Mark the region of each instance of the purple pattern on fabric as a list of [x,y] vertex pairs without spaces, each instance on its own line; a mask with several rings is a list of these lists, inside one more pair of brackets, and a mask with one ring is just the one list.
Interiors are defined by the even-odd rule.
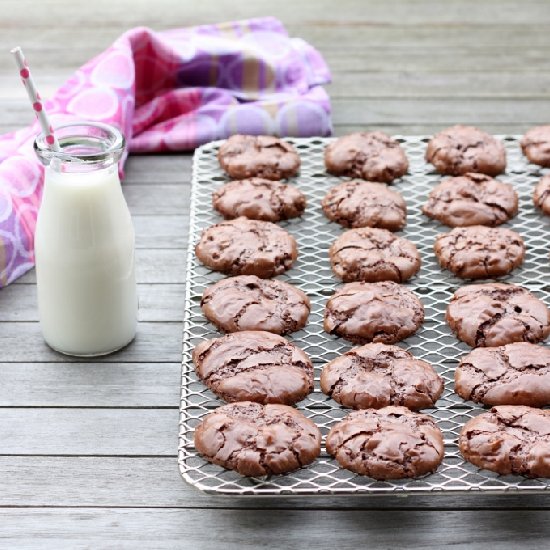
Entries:
[[[330,101],[322,85],[330,81],[330,72],[320,53],[301,39],[289,37],[280,20],[269,17],[159,32],[137,27],[125,33],[109,48],[75,72],[45,105],[54,126],[84,119],[105,122],[116,126],[126,135],[129,152],[178,151],[190,150],[204,143],[236,133],[306,136],[325,136],[331,134]],[[34,266],[33,242],[36,218],[42,192],[44,170],[34,155],[31,145],[40,127],[35,125],[0,137],[0,289]]]

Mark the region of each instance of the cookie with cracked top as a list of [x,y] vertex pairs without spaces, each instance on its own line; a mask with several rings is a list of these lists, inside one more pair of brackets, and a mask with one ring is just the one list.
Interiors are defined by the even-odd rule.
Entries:
[[327,146],[324,153],[326,169],[329,173],[339,176],[348,176],[367,180],[390,183],[406,174],[408,169],[408,160],[405,153],[397,141],[379,130],[372,132],[357,132],[336,139]]
[[457,176],[471,172],[476,172],[486,174],[490,176],[495,176],[503,172],[506,166],[506,153],[503,143],[489,134],[473,126],[456,125],[448,128],[438,133],[429,141],[425,156],[426,161],[434,165],[435,169],[442,174]]
[[297,258],[297,247],[295,239],[287,231],[275,224],[266,221],[250,220],[243,216],[233,220],[228,220],[211,226],[203,231],[200,239],[195,248],[196,257],[205,265],[211,269],[231,275],[255,275],[262,278],[267,278],[280,274],[289,269]]
[[354,411],[332,427],[326,439],[326,451],[337,460],[342,467],[358,474],[368,476],[378,480],[416,478],[436,471],[444,456],[444,444],[441,431],[433,419],[427,415],[413,412],[405,407],[390,406],[385,408]]
[[226,335],[222,337],[204,341],[196,346],[192,356],[198,376],[216,395],[229,402],[240,401],[252,401],[264,404],[275,403],[291,405],[303,399],[313,391],[313,366],[307,354],[295,345],[280,336],[264,331],[243,331]]
[[206,317],[223,332],[235,332],[245,330],[260,330],[282,335],[299,330],[305,326],[310,312],[310,300],[304,292],[294,286],[282,281],[261,279],[255,276],[239,276],[223,279],[205,289],[201,301],[201,307]]
[[533,197],[533,201],[536,207],[540,208],[544,214],[550,215],[550,174],[549,174],[542,177],[536,186],[534,192]]
[[378,343],[371,343],[351,350],[330,362],[323,369],[321,375],[321,390],[341,405],[356,409],[379,408],[391,405],[399,405],[416,410],[433,406],[442,394],[444,385],[442,379],[428,362],[417,359],[409,352],[397,346]]
[[398,192],[381,183],[358,180],[349,180],[341,183],[330,189],[322,201],[322,208],[327,218],[340,224],[345,227],[357,228],[362,227],[376,227],[396,231],[400,230],[406,225],[407,207],[402,195]]
[[371,228],[359,228],[346,231],[334,242],[330,248],[329,253],[332,269],[336,276],[345,282],[362,281],[370,282],[387,281],[404,282],[417,273],[420,268],[421,262],[420,256],[414,243],[403,237],[398,236],[385,229]]
[[462,358],[455,372],[455,392],[464,399],[487,405],[522,405],[540,407],[550,405],[550,348],[524,342],[516,342],[505,346],[495,347],[477,348]]
[[494,278],[506,275],[523,263],[525,252],[525,246],[522,237],[517,233],[509,229],[501,228],[492,228],[484,226],[457,227],[450,232],[437,236],[434,246],[434,250],[441,267],[450,271],[459,277],[467,279]]
[[261,178],[250,178],[242,180],[235,180],[227,183],[213,192],[212,199],[213,207],[227,219],[232,219],[242,216],[251,219],[275,222],[301,216],[306,208],[306,199],[302,192],[295,187],[278,181],[273,181]]
[[483,174],[473,173],[468,173],[460,176],[445,179],[430,192],[427,202],[422,208],[423,213],[427,216],[451,227],[461,227],[475,225],[497,226],[513,218],[518,213],[518,196],[512,185],[497,180]]
[[521,139],[520,144],[523,153],[528,159],[532,163],[545,167],[550,167],[550,125],[542,125],[540,126],[534,127],[527,131]]
[[544,340],[550,333],[550,312],[545,304],[524,288],[514,285],[499,283],[469,285],[459,288],[453,296],[446,312],[446,321],[459,339],[473,347],[494,347],[516,342],[525,342],[536,343]]
[[273,136],[263,135],[237,135],[230,136],[220,147],[218,153],[218,159],[221,166],[233,179],[242,179],[254,177],[259,177],[271,180],[278,180],[291,177],[297,174],[300,166],[300,158],[294,147],[289,143]]
[[386,281],[375,283],[369,283],[361,282],[349,283],[340,288],[327,302],[324,315],[324,329],[327,333],[337,335],[358,344],[363,344],[371,342],[379,342],[390,344],[397,342],[415,333],[424,321],[424,309],[421,302],[412,291],[394,282]]
[[466,423],[459,436],[459,449],[464,458],[479,468],[491,470],[502,475],[520,475],[528,477],[550,477],[550,411],[524,406],[502,405],[493,407],[490,411],[480,414]]
[[227,469],[233,470],[244,476],[260,476],[285,473],[296,470],[313,462],[320,455],[321,434],[316,425],[297,410],[286,405],[274,404],[263,405],[248,401],[225,404],[204,417],[195,429],[194,440],[197,451],[208,461]]

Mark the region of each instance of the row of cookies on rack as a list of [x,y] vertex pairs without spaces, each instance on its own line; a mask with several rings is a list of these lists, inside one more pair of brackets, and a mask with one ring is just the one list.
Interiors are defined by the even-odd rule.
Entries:
[[[409,161],[398,140],[379,131],[353,133],[336,139],[329,144],[324,151],[325,167],[330,174],[367,180],[389,183],[405,175],[409,168]],[[480,173],[495,176],[505,171],[507,162],[504,144],[497,138],[473,126],[456,125],[440,131],[428,141],[424,157],[440,174],[456,176],[468,173]],[[290,143],[272,136],[233,135],[219,147],[218,158],[221,166],[232,179],[239,180],[254,177],[261,177],[270,180],[279,180],[289,178],[298,174],[301,162],[298,152]],[[532,128],[521,138],[520,145],[523,153],[531,163],[550,168],[550,124]]]

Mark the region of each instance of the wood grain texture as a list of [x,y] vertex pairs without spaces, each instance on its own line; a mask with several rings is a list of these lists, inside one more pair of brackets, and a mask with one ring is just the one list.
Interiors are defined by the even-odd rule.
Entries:
[[[545,548],[550,532],[546,511],[477,511],[473,512],[435,511],[331,511],[319,510],[314,512],[299,510],[223,510],[123,509],[111,508],[39,509],[5,509],[0,512],[0,540],[8,538],[18,548],[32,549],[55,548],[126,548],[210,550],[219,549],[298,548],[333,549],[336,543],[341,550],[355,550],[359,544],[368,544],[368,548],[440,550],[451,543],[454,549],[471,550],[493,547],[506,550]],[[528,528],[529,538],[524,537]],[[454,533],[451,541],[448,533]],[[480,525],[488,526],[481,530]]]
[[423,121],[442,126],[460,123],[477,125],[483,127],[487,124],[536,124],[543,120],[550,120],[550,103],[547,99],[522,101],[493,99],[469,99],[465,100],[447,99],[441,99],[436,102],[426,99],[421,100],[415,99],[405,100],[383,99],[372,99],[367,102],[357,99],[334,100],[334,124],[339,125],[417,124]]
[[[259,499],[209,497],[182,483],[176,463],[181,337],[192,156],[188,154],[136,155],[128,159],[123,187],[135,223],[141,320],[137,342],[118,354],[96,361],[72,360],[50,351],[41,340],[35,301],[34,272],[0,292],[0,548],[184,548],[207,550],[214,548],[414,548],[545,548],[550,534],[547,519],[548,497],[475,495],[402,498],[305,498]],[[65,1],[3,0],[0,21],[0,50],[5,52],[18,43],[24,47],[43,95],[51,95],[74,71],[132,26],[147,25],[155,30],[270,14],[282,19],[290,34],[312,42],[330,63],[334,82],[327,87],[332,98],[335,135],[368,128],[395,134],[431,134],[454,122],[474,123],[493,133],[522,133],[532,124],[550,121],[550,3],[546,0],[450,0],[387,0],[340,0],[315,0],[179,2],[175,0],[144,0],[96,0],[92,5]],[[10,55],[1,55],[0,66],[0,133],[22,127],[33,120]]]
[[330,85],[329,91],[333,99],[345,99],[350,98],[367,100],[371,98],[407,98],[436,100],[446,98],[459,99],[545,99],[550,96],[550,75],[546,72],[527,73],[516,71],[511,73],[501,72],[438,72],[430,73],[411,70],[378,73],[371,70],[367,72],[354,73],[346,72],[337,75],[334,83]]
[[170,216],[162,215],[133,215],[134,228],[136,233],[136,248],[151,249],[186,249],[188,242],[189,212]]
[[166,407],[175,408],[179,398],[179,386],[181,375],[181,363],[106,363],[88,362],[86,363],[0,363],[0,407]]
[[[191,181],[192,161],[192,153],[185,153],[183,154],[149,154],[131,155],[128,159],[125,165],[125,176],[122,183],[124,187],[134,184],[148,185],[165,184],[173,184],[177,185],[190,186]],[[186,194],[190,192],[190,187],[187,188]]]
[[[347,124],[339,124],[334,127],[334,136],[341,136],[353,132],[362,131],[366,129],[371,130],[380,130],[392,135],[425,135],[430,136],[442,130],[442,124],[417,123],[415,124],[386,123],[382,124],[358,124],[351,123]],[[479,125],[484,131],[498,135],[521,135],[534,125],[527,123],[505,123],[493,122],[495,123]]]
[[[183,284],[138,284],[138,291],[139,302],[138,315],[139,321],[154,322],[171,322],[182,321],[183,317],[185,290]],[[14,284],[2,290],[1,299],[0,322],[19,322],[23,321],[38,322],[38,314],[36,292],[36,286],[32,284]]]
[[546,496],[490,496],[478,494],[470,495],[446,495],[442,494],[410,497],[381,497],[367,498],[359,496],[305,497],[232,497],[207,495],[182,482],[175,461],[172,457],[104,457],[0,456],[0,470],[4,475],[0,477],[0,506],[17,506],[23,501],[29,506],[71,507],[76,506],[127,507],[220,508],[314,509],[361,509],[365,510],[430,508],[435,509],[482,509],[529,508],[550,509],[550,502]]
[[2,410],[0,417],[0,455],[66,455],[73,456],[96,455],[154,456],[175,456],[177,452],[177,430],[178,413],[177,409],[126,409],[54,408],[9,408]]
[[[109,363],[132,362],[151,362],[162,363],[179,362],[181,358],[181,340],[182,332],[180,323],[157,322],[153,323],[145,322],[139,322],[136,338],[130,345],[115,354],[104,357],[102,362]],[[78,362],[78,358],[71,358],[52,350],[43,342],[38,322],[5,322],[0,324],[0,346],[2,362],[54,362],[59,363]]]

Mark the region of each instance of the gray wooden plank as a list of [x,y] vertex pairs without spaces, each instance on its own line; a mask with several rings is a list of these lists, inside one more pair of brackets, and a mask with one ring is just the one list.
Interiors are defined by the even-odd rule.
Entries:
[[[425,21],[421,24],[411,24],[410,20],[398,17],[383,24],[373,19],[371,14],[376,0],[357,0],[363,9],[354,18],[336,19],[333,14],[312,18],[310,12],[305,19],[296,13],[280,18],[291,36],[299,36],[309,41],[323,51],[353,49],[359,49],[361,44],[372,46],[389,45],[407,45],[445,50],[462,47],[471,51],[498,47],[517,46],[539,47],[547,43],[548,19],[542,19],[540,11],[535,21],[502,21],[497,24],[490,20],[456,19],[446,23],[441,20],[432,22]],[[66,14],[66,22],[62,29],[63,35],[74,42],[57,64],[53,63],[56,48],[48,47],[46,40],[55,41],[59,34],[60,25],[53,27],[43,19],[34,21],[24,18],[30,23],[25,26],[6,25],[5,18],[0,21],[1,36],[0,44],[8,48],[18,39],[25,47],[25,51],[34,52],[45,60],[47,65],[39,64],[33,71],[44,86],[55,86],[56,74],[66,78],[71,74],[63,72],[70,64],[77,65],[88,60],[87,55],[94,55],[106,47],[123,32],[130,28],[126,21],[109,20],[103,22],[95,28],[86,41],[76,40],[83,32],[70,20],[81,15],[73,12]],[[206,18],[189,13],[184,26],[204,22]],[[533,14],[539,8],[532,1],[524,1],[522,5],[524,12]],[[152,22],[149,26],[155,30],[175,27],[164,22],[155,26]],[[10,61],[2,58],[0,66],[9,75]],[[402,2],[397,3],[394,14],[399,14],[403,9]],[[349,0],[342,2],[342,13],[349,9]],[[272,8],[285,7],[283,1],[277,6],[272,6],[270,11],[275,15]],[[20,2],[20,0],[3,0],[7,2]],[[4,81],[0,89],[9,83]],[[218,16],[214,21],[220,21]]]
[[[392,135],[425,135],[429,136],[438,132],[448,125],[455,124],[455,122],[444,124],[435,124],[427,122],[423,123],[408,123],[404,124],[398,123],[393,124],[384,123],[368,122],[353,124],[354,123],[335,124],[333,127],[333,136],[341,136],[353,132],[362,131],[366,129],[371,130],[380,130]],[[496,135],[504,134],[509,135],[521,135],[534,125],[531,123],[498,123],[494,123],[474,124],[482,127],[483,130]]]
[[550,94],[550,74],[541,71],[530,73],[517,71],[509,72],[475,72],[471,71],[457,72],[422,72],[414,70],[377,72],[371,70],[359,73],[335,72],[333,83],[326,88],[332,99],[361,98],[367,102],[372,98],[428,98],[435,100],[446,98],[494,98],[519,99],[548,98]]
[[187,251],[184,249],[171,250],[173,249],[145,250],[138,250],[136,252],[136,278],[139,283],[164,283],[168,284],[181,283],[185,283],[185,264]]
[[[106,356],[101,360],[107,363],[128,362],[149,362],[162,363],[179,362],[181,358],[181,345],[182,329],[180,323],[154,322],[156,323],[139,322],[136,339],[125,348],[114,354]],[[76,358],[65,356],[52,350],[44,343],[40,330],[39,324],[35,322],[0,323],[0,362],[53,362],[57,363],[78,362]]]
[[46,548],[146,548],[150,549],[171,548],[210,550],[215,549],[300,548],[331,549],[336,545],[342,550],[355,549],[368,543],[368,548],[440,550],[450,544],[457,549],[471,550],[492,547],[508,550],[544,548],[550,535],[550,526],[546,511],[473,511],[469,512],[437,511],[352,511],[252,510],[196,510],[103,508],[55,509],[8,509],[1,509],[0,539],[19,549]]
[[[356,0],[342,2],[336,11],[331,0],[307,0],[298,4],[294,2],[279,2],[275,4],[267,0],[257,0],[252,4],[223,4],[223,11],[219,3],[207,2],[197,4],[194,8],[185,14],[185,20],[176,22],[169,19],[168,13],[172,14],[175,5],[173,0],[158,0],[155,10],[151,10],[147,2],[143,0],[132,2],[132,9],[127,9],[127,3],[112,4],[106,1],[98,2],[98,10],[66,10],[66,3],[37,4],[29,0],[5,0],[6,14],[2,20],[2,30],[17,31],[20,38],[30,37],[36,28],[47,29],[49,21],[62,21],[61,25],[66,29],[81,30],[83,21],[91,28],[104,30],[108,38],[118,31],[143,24],[144,19],[152,28],[179,25],[190,25],[271,14],[281,18],[294,28],[307,23],[328,28],[338,24],[353,27],[364,22],[379,25],[420,25],[441,26],[473,24],[540,24],[548,13],[548,4],[542,0],[522,2],[521,9],[517,9],[517,3],[512,0],[487,0],[481,3],[474,0],[441,3],[436,0],[423,0],[412,3],[393,0],[384,3]],[[52,50],[54,42],[44,42],[42,50]],[[100,6],[109,9],[110,17],[106,19]]]
[[544,48],[535,49],[502,47],[493,51],[484,49],[477,50],[465,49],[449,50],[445,48],[418,48],[413,45],[393,47],[389,44],[370,47],[365,50],[359,49],[352,52],[344,50],[331,50],[323,52],[329,67],[334,67],[335,77],[344,71],[356,74],[367,71],[383,72],[406,71],[455,73],[460,72],[470,72],[519,71],[547,70],[550,62],[544,55]]
[[157,456],[175,456],[177,451],[177,429],[178,409],[108,409],[86,408],[5,408],[0,415],[0,455],[67,455],[71,456],[94,455]]
[[[143,249],[137,248],[135,253],[136,263],[136,279],[138,283],[147,283],[151,284],[158,283],[185,283],[185,273],[186,249]],[[14,282],[14,284],[21,284],[36,283],[36,278],[34,270],[32,270]]]
[[36,291],[36,286],[32,284],[27,285],[19,284],[12,284],[0,290],[0,322],[27,321],[38,321],[38,317]]
[[145,216],[158,215],[184,215],[188,212],[190,195],[190,186],[186,186],[178,184],[159,184],[155,185],[145,184],[135,184],[133,185],[124,185],[123,190],[124,196],[132,215],[141,215]]
[[[474,21],[465,18],[449,22],[437,21],[414,25],[409,20],[399,16],[403,6],[396,4],[393,19],[382,24],[371,17],[373,1],[359,0],[363,8],[353,19],[341,20],[333,18],[333,9],[328,17],[313,17],[301,18],[297,12],[281,18],[291,36],[298,36],[310,42],[323,52],[332,51],[358,51],[363,46],[378,47],[382,45],[421,48],[443,51],[492,51],[498,48],[539,48],[547,45],[549,22],[539,11],[536,21],[509,21],[496,24],[489,19]],[[48,43],[55,43],[59,36],[60,23],[55,26],[49,25],[46,19],[32,21],[26,18],[6,26],[5,17],[0,21],[0,45],[8,51],[15,42],[21,43],[32,58],[41,62],[32,70],[45,94],[52,92],[71,75],[73,70],[104,49],[131,26],[125,21],[117,21],[114,16],[108,21],[102,21],[87,37],[86,41],[78,40],[82,35],[82,29],[76,26],[73,18],[80,14],[64,10],[65,24],[61,31],[72,47],[59,56],[56,47],[48,47]],[[0,70],[7,75],[0,84],[0,90],[16,90],[18,82],[9,58],[0,58]],[[205,18],[190,13],[186,15],[185,25],[205,22]],[[524,1],[521,6],[525,14],[539,9],[530,1]],[[173,27],[165,22],[155,25],[148,12],[149,26],[156,30]],[[341,12],[348,10],[349,1],[343,1]],[[276,15],[272,10],[285,5],[281,2],[278,6],[271,6],[268,11]],[[20,3],[20,0],[4,0],[4,5],[7,1]],[[1,91],[0,99],[5,97]]]
[[441,99],[434,101],[427,99],[372,99],[366,101],[358,99],[333,100],[334,113],[333,118],[335,124],[347,125],[374,124],[397,124],[401,125],[425,123],[438,124],[443,126],[458,123],[479,125],[483,127],[488,124],[538,124],[550,119],[550,102],[546,100],[528,100],[518,101],[502,99],[469,99],[465,100],[449,99]]
[[[494,51],[499,48],[519,48],[532,49],[544,47],[548,44],[548,21],[541,19],[536,22],[502,22],[497,25],[489,20],[473,22],[462,19],[447,23],[428,23],[413,25],[407,20],[399,16],[400,6],[396,6],[396,18],[384,25],[370,19],[370,6],[365,2],[364,13],[357,16],[355,20],[344,22],[336,20],[326,21],[320,19],[290,22],[285,21],[290,32],[305,38],[325,53],[329,51],[346,51],[354,52],[364,47],[378,47],[382,45],[421,48],[459,53],[464,52]],[[531,6],[527,3],[528,11]]]
[[0,407],[175,407],[179,404],[180,391],[181,363],[109,363],[89,362],[86,363],[0,363]]
[[34,506],[66,507],[79,506],[129,507],[232,508],[250,508],[365,509],[471,509],[533,508],[550,509],[550,503],[547,496],[523,495],[452,495],[437,494],[411,497],[349,496],[297,497],[245,497],[208,495],[197,490],[181,479],[175,458],[171,457],[144,458],[140,457],[92,457],[0,456],[0,506]]
[[151,249],[186,249],[188,242],[189,213],[187,208],[181,214],[168,216],[166,215],[133,215],[132,218],[136,236],[136,248]]
[[[139,284],[138,289],[139,302],[138,317],[139,321],[154,322],[168,322],[182,321],[183,317],[185,289],[183,284]],[[39,320],[37,306],[35,284],[14,284],[0,290],[0,322],[7,322],[14,321],[18,322],[25,321],[34,322]]]
[[156,285],[138,285],[139,301],[139,305],[138,316],[140,321],[159,322],[180,322],[183,320],[185,296],[185,289],[183,284],[168,284]]
[[192,162],[193,157],[192,153],[163,153],[161,154],[133,154],[128,157],[125,166],[125,176],[123,182],[124,186],[136,184],[144,185],[159,184],[171,184],[190,185]]

